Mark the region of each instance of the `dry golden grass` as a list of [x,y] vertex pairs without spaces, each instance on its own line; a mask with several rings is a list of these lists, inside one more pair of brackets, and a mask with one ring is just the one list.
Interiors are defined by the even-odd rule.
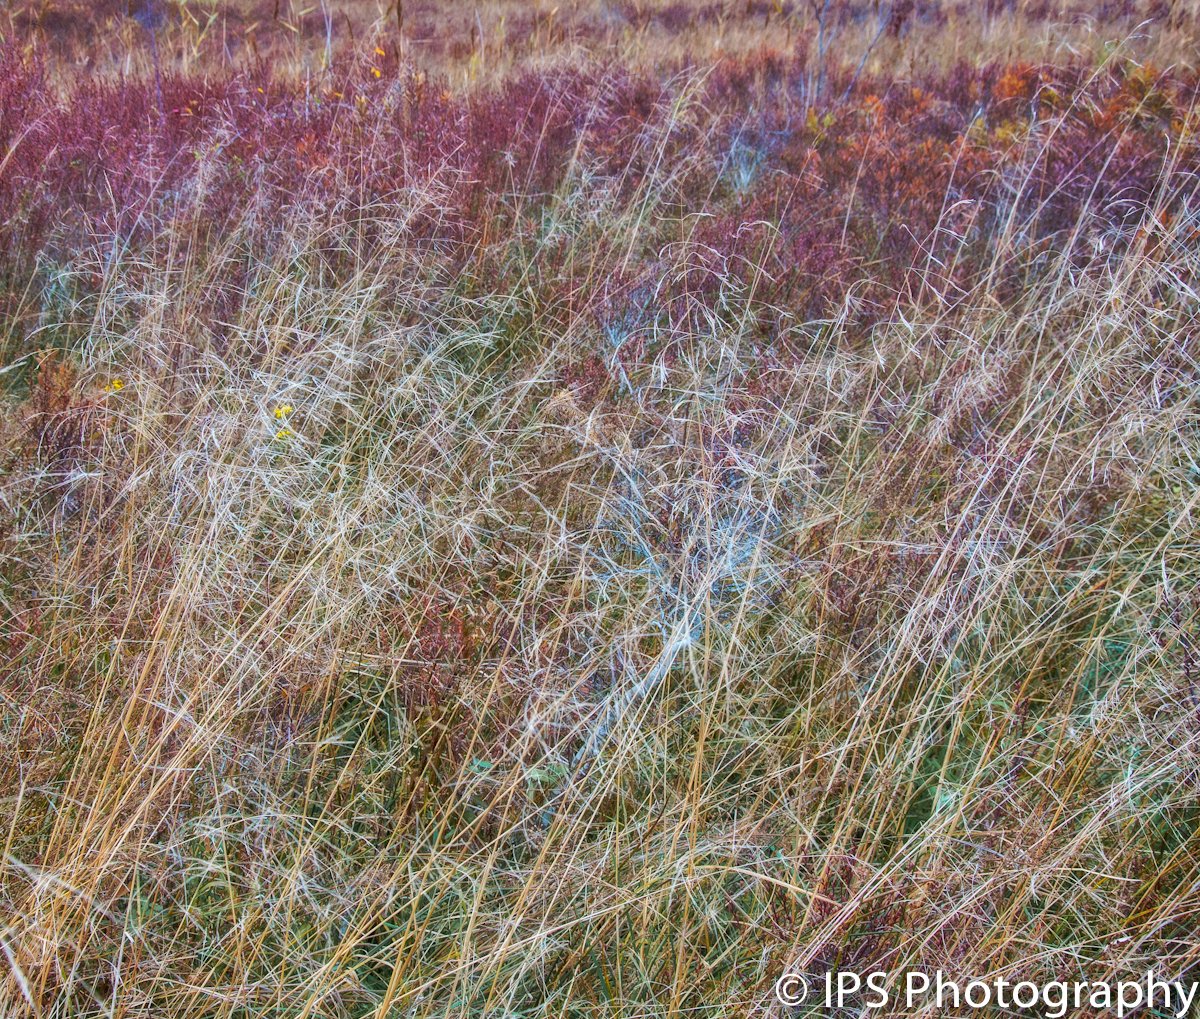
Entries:
[[[893,5],[875,0],[779,3],[774,0],[628,0],[583,0],[572,4],[519,0],[444,3],[431,0],[179,0],[169,4],[158,44],[165,67],[187,74],[209,74],[266,63],[274,73],[310,78],[352,54],[367,54],[376,45],[454,84],[494,84],[522,69],[577,65],[597,58],[637,69],[688,63],[702,65],[755,52],[831,51],[854,64],[865,56],[866,72],[905,75],[966,62],[1029,60],[1059,62],[1120,45],[1134,58],[1160,66],[1196,67],[1200,54],[1200,9],[1195,0],[1113,3],[1099,9],[1077,0],[1043,3],[946,0],[920,6],[896,21],[896,32],[883,29]],[[2,35],[48,56],[64,75],[149,73],[148,33],[129,15],[153,0],[19,0],[0,13]]]

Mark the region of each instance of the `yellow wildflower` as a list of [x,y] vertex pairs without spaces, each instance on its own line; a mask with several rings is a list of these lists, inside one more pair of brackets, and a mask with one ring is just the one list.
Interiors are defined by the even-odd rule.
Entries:
[[117,393],[126,386],[124,380],[119,377],[114,377],[104,388],[104,392]]
[[274,408],[274,417],[278,420],[283,420],[286,416],[291,414],[294,409],[292,405],[288,404],[284,404]]

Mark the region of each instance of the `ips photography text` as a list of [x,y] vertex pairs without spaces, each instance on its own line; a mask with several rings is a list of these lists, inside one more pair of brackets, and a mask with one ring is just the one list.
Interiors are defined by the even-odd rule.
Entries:
[[817,1006],[874,1011],[889,1008],[919,1009],[931,1005],[937,1009],[1002,1010],[1009,1012],[1033,1012],[1047,1019],[1060,1019],[1084,1009],[1111,1014],[1120,1019],[1142,1010],[1183,1019],[1191,1015],[1194,1004],[1200,1003],[1200,984],[1194,981],[1167,978],[1152,971],[1130,978],[1088,981],[1055,980],[1043,982],[992,977],[966,980],[952,978],[940,970],[930,973],[913,970],[900,973],[836,971],[814,976],[795,971],[785,972],[775,984],[775,996],[783,1006]]

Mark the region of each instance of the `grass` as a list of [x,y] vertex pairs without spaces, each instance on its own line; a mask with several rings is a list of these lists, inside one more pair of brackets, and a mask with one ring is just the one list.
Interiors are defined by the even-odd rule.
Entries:
[[263,65],[315,81],[353,54],[369,54],[375,45],[459,86],[497,85],[526,69],[570,68],[600,58],[638,69],[660,69],[669,60],[709,63],[765,51],[786,54],[805,51],[813,60],[854,67],[861,62],[868,73],[912,75],[932,66],[948,67],[958,62],[1064,61],[1120,44],[1140,60],[1162,66],[1197,63],[1195,0],[1116,0],[1098,7],[1083,0],[1044,0],[1038,3],[986,0],[981,4],[936,0],[914,4],[839,0],[800,3],[796,0],[671,0],[583,0],[570,4],[501,0],[447,5],[427,0],[166,0],[14,0],[0,15],[0,37],[41,53],[68,79],[81,67],[96,77],[152,73],[150,36],[130,14],[158,6],[168,14],[158,33],[164,63],[186,74],[203,76]]
[[[401,67],[313,112],[303,81],[166,77],[166,96],[200,95],[195,136],[157,117],[148,81],[83,83],[70,104],[36,81],[5,116],[6,353],[0,516],[0,731],[0,1014],[18,1016],[406,1017],[774,1013],[773,983],[784,969],[918,969],[1048,980],[1195,975],[1198,906],[1197,405],[1194,80],[1106,58],[1042,73],[1024,63],[993,75],[954,113],[955,79],[854,77],[858,49],[813,107],[811,65],[744,62],[631,82],[598,69],[470,94],[417,77]],[[41,132],[77,142],[84,171],[40,170]],[[124,110],[132,127],[115,140],[99,109]]]

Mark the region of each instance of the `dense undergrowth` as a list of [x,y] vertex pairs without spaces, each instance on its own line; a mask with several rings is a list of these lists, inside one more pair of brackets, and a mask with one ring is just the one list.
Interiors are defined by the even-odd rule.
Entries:
[[[1197,161],[1194,75],[1168,75],[1132,64],[1118,68],[959,67],[946,76],[901,83],[853,78],[816,83],[804,62],[773,59],[725,64],[703,77],[681,71],[664,83],[612,68],[525,76],[497,91],[456,98],[423,75],[367,65],[320,91],[254,76],[209,84],[167,79],[161,115],[151,85],[86,85],[64,100],[48,87],[39,68],[9,50],[3,69],[5,172],[0,182],[8,331],[22,338],[49,301],[87,321],[114,260],[187,267],[210,277],[199,313],[214,333],[237,304],[255,300],[254,267],[281,242],[314,249],[325,281],[335,285],[393,253],[400,230],[405,254],[418,248],[445,273],[489,293],[521,285],[569,318],[598,297],[588,282],[601,275],[608,316],[629,319],[650,290],[669,308],[693,296],[708,304],[722,276],[752,288],[758,303],[804,319],[851,307],[861,323],[886,318],[896,298],[952,300],[985,274],[1000,296],[1019,292],[1058,250],[1083,263],[1146,238],[1174,218]],[[637,232],[617,244],[605,219],[643,209]],[[672,250],[690,249],[688,271],[668,272]],[[331,234],[329,242],[296,242],[297,230]]]
[[0,59],[0,256],[5,338],[0,554],[2,1014],[49,1016],[371,1016],[741,1014],[772,1010],[771,985],[783,968],[919,968],[1040,978],[1195,972],[1200,691],[1196,653],[1197,343],[1196,75],[1112,59],[1055,66],[963,66],[899,79],[769,55],[639,74],[610,64],[528,73],[491,91],[457,92],[397,61],[385,51],[317,87],[267,75],[164,79],[161,109],[152,81],[83,82],[65,94],[15,49]]

